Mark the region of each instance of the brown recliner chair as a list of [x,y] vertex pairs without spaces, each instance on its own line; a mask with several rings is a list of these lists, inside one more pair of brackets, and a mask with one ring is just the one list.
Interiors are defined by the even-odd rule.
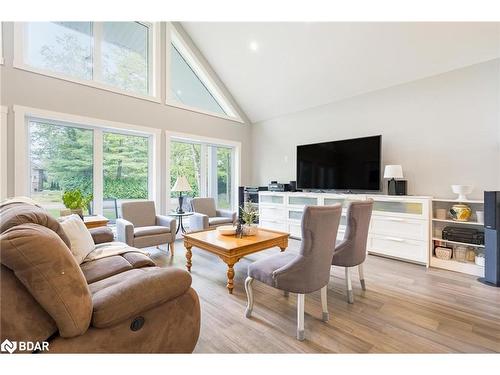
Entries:
[[0,304],[1,317],[0,332],[1,340],[49,342],[49,353],[181,353],[192,352],[197,342],[200,328],[200,308],[198,296],[191,286],[191,275],[182,269],[157,267],[148,256],[138,252],[130,252],[96,260],[78,265],[68,247],[69,241],[57,221],[42,209],[31,205],[15,203],[0,207],[0,245],[1,277]]

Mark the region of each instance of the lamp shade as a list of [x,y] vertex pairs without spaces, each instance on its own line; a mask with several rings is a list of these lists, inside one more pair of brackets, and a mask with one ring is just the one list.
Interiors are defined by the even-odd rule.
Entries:
[[392,179],[393,178],[403,178],[403,173],[401,165],[386,165],[385,167],[384,174],[384,178]]
[[185,176],[179,176],[176,180],[175,184],[174,185],[171,190],[171,191],[176,192],[185,192],[192,191],[192,189],[187,180]]

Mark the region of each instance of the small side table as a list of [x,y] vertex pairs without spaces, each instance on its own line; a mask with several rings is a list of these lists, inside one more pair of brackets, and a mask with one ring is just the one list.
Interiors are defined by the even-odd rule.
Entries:
[[186,212],[180,213],[174,212],[170,212],[168,215],[168,216],[172,216],[178,218],[178,223],[176,233],[177,234],[181,229],[182,233],[186,233],[186,231],[183,225],[183,217],[185,217],[190,216],[194,214],[193,212]]
[[101,227],[106,227],[109,221],[110,220],[101,215],[95,215],[91,216],[84,216],[83,220],[85,225],[89,229]]

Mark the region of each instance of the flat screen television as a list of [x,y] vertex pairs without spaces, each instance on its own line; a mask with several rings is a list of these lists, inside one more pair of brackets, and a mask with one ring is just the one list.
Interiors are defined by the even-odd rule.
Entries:
[[380,191],[381,165],[381,135],[368,137],[335,141],[297,146],[297,187],[301,189],[322,190]]

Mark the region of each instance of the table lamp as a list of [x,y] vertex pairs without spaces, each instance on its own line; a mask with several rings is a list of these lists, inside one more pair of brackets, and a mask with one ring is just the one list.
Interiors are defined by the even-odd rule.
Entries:
[[389,179],[388,184],[388,195],[406,195],[407,191],[406,186],[406,180],[395,180],[403,178],[403,173],[401,165],[386,165],[384,171],[384,178]]
[[183,203],[183,199],[182,192],[188,192],[192,191],[192,189],[189,184],[185,176],[178,176],[175,183],[171,190],[171,191],[175,192],[179,192],[179,206],[177,209],[177,213],[181,214],[184,213],[183,208],[182,210]]

